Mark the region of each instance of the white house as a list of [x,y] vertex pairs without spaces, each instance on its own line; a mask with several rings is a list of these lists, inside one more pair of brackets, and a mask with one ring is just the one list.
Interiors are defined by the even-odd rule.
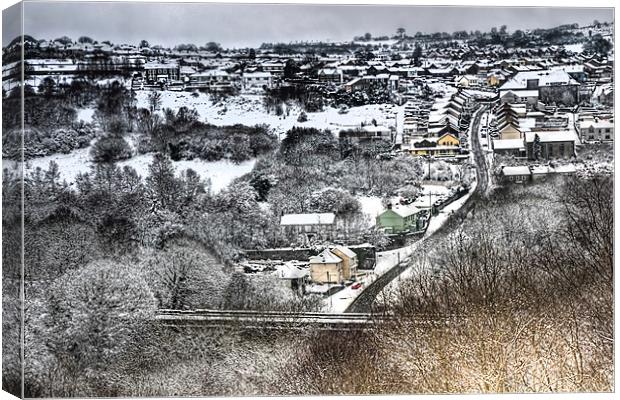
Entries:
[[314,239],[327,240],[331,239],[337,229],[335,213],[308,213],[306,214],[286,214],[281,217],[280,225],[284,233],[290,237],[295,236],[301,239],[307,244]]
[[189,87],[200,89],[207,89],[213,91],[226,91],[232,89],[232,84],[236,77],[223,70],[214,69],[196,73],[189,76]]
[[579,125],[580,130],[581,138],[586,141],[614,141],[614,123],[608,120],[591,120],[581,121]]
[[274,82],[273,75],[269,72],[250,72],[248,73],[243,73],[242,78],[242,85],[244,89],[257,88],[262,88],[264,87],[269,88],[273,88]]
[[478,76],[474,75],[463,75],[455,78],[455,83],[457,87],[462,87],[467,88],[472,87],[476,87],[480,86],[480,79]]
[[150,61],[144,64],[145,79],[146,77],[147,81],[156,82],[165,82],[178,81],[180,78],[180,69],[178,63],[175,61]]

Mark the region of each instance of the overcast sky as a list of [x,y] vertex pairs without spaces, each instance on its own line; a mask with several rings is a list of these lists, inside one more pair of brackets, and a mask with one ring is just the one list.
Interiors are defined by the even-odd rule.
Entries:
[[[609,8],[524,8],[448,7],[339,5],[266,5],[248,4],[100,3],[26,2],[24,8],[24,32],[40,39],[53,39],[66,34],[76,40],[80,35],[87,35],[98,41],[109,40],[115,43],[137,43],[144,38],[152,44],[171,45],[182,43],[203,44],[210,41],[220,42],[224,47],[257,47],[263,42],[306,40],[349,40],[368,31],[374,35],[392,35],[398,27],[403,26],[408,33],[465,30],[488,30],[493,26],[507,25],[509,30],[556,26],[565,23],[589,24],[596,18],[601,22],[613,20],[613,10]],[[7,44],[12,38],[3,37],[3,45]]]

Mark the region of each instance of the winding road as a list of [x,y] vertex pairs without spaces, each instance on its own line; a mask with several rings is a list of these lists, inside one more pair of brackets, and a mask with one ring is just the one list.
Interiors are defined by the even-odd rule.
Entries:
[[481,146],[479,134],[480,121],[482,116],[489,106],[485,104],[480,107],[476,112],[474,116],[470,131],[470,136],[471,150],[474,157],[474,162],[476,166],[478,184],[475,191],[479,194],[486,194],[488,188],[489,178],[489,174],[487,161],[485,151]]
[[[486,194],[488,187],[489,179],[488,166],[484,149],[482,147],[479,138],[479,128],[482,115],[487,111],[489,106],[483,103],[481,107],[474,113],[470,129],[470,137],[471,149],[476,167],[477,184],[472,195],[468,200],[464,208],[475,199]],[[405,270],[410,266],[410,262],[400,262],[382,275],[364,289],[345,311],[347,313],[371,313],[373,304],[376,298],[389,283],[395,279]]]

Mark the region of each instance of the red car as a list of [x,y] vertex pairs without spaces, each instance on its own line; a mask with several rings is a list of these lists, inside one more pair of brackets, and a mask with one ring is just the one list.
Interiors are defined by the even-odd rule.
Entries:
[[362,285],[362,283],[358,282],[356,283],[350,287],[355,290],[355,289],[359,289]]

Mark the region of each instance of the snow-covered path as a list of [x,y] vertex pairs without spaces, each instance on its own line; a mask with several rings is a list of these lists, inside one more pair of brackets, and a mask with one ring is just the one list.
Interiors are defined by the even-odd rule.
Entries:
[[429,225],[425,233],[424,238],[427,238],[434,234],[437,230],[443,226],[451,214],[455,212],[463,206],[475,191],[477,187],[477,180],[475,180],[472,185],[468,193],[459,199],[456,200],[445,207],[436,215],[431,218]]

